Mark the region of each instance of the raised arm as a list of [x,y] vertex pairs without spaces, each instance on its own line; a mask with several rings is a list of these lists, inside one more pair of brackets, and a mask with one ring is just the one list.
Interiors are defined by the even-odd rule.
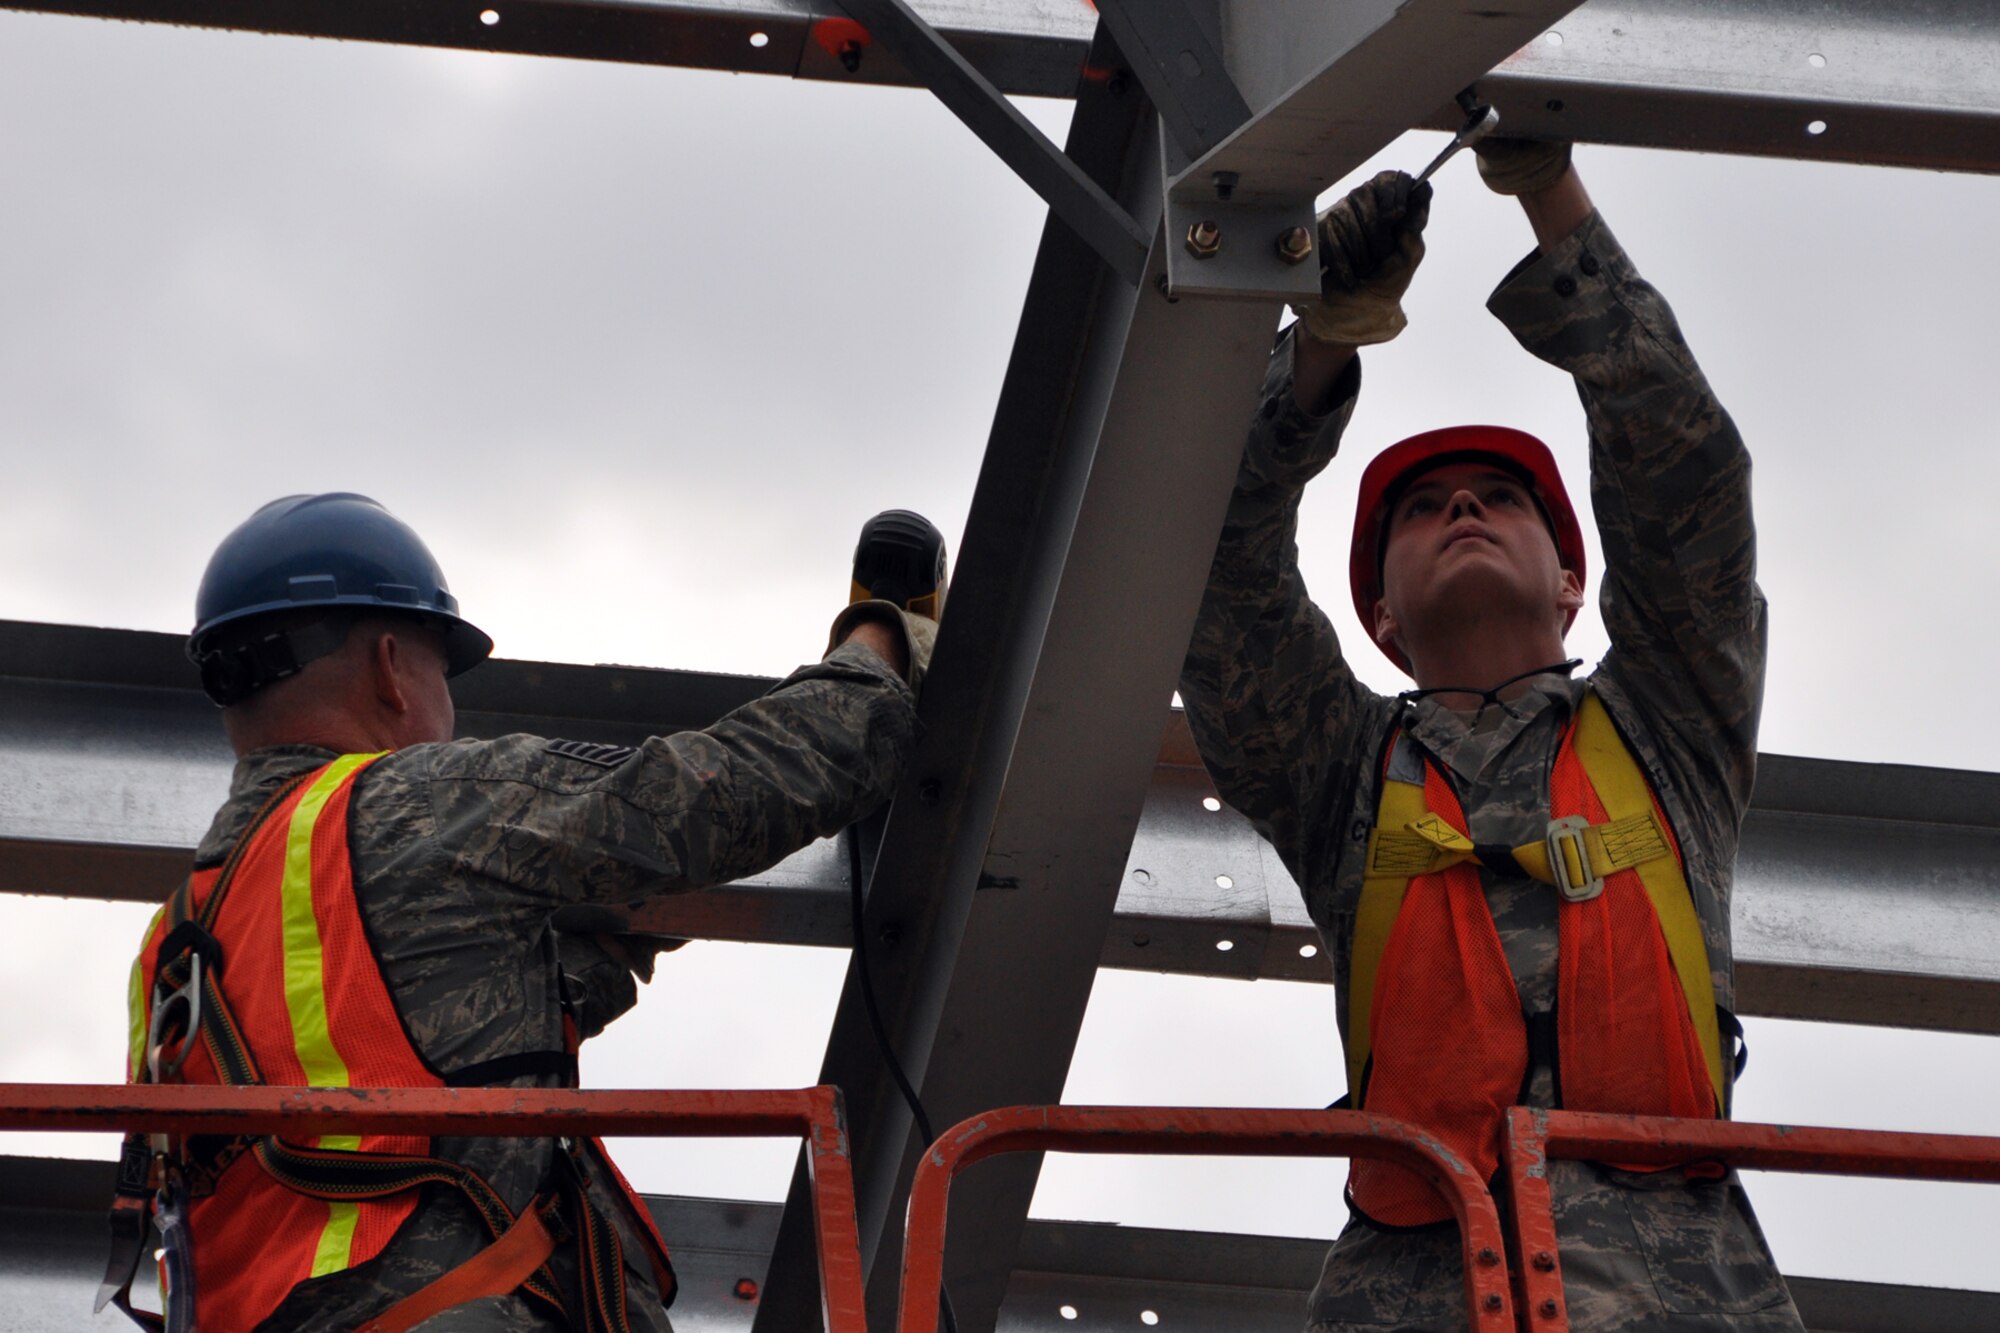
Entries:
[[1405,326],[1400,300],[1421,257],[1429,191],[1399,173],[1384,173],[1354,191],[1321,218],[1318,238],[1324,267],[1322,299],[1300,307],[1300,320],[1281,338],[1272,356],[1183,670],[1181,693],[1196,742],[1223,798],[1259,825],[1297,875],[1330,766],[1345,766],[1364,726],[1364,703],[1373,696],[1353,678],[1329,620],[1308,595],[1297,564],[1296,517],[1304,486],[1331,461],[1353,409],[1361,375],[1356,346],[1388,341]]
[[752,874],[865,815],[889,797],[918,736],[912,690],[872,646],[862,634],[706,729],[653,737],[636,747],[582,745],[527,736],[431,747],[409,758],[422,768],[407,774],[401,761],[382,780],[416,782],[425,790],[432,846],[450,850],[454,871],[503,884],[540,902],[634,908],[658,893],[710,887]]
[[1586,413],[1591,441],[1592,500],[1607,563],[1599,598],[1612,645],[1605,673],[1720,783],[1740,816],[1752,783],[1766,649],[1765,602],[1756,584],[1750,459],[1737,429],[1698,367],[1664,298],[1643,279],[1592,205],[1565,153],[1559,176],[1521,198],[1541,246],[1497,290],[1488,305],[1530,352],[1573,375]]

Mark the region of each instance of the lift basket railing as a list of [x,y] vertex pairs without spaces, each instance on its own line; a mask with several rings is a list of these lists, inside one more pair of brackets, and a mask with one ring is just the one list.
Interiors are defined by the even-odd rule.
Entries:
[[1392,1162],[1423,1177],[1450,1206],[1459,1226],[1463,1249],[1468,1325],[1475,1333],[1498,1333],[1511,1327],[1509,1282],[1499,1213],[1485,1185],[1470,1168],[1432,1138],[1404,1122],[1360,1112],[1257,1109],[1019,1106],[971,1117],[944,1133],[924,1154],[913,1179],[907,1216],[900,1304],[900,1333],[937,1333],[950,1184],[957,1173],[977,1162],[1006,1153],[1055,1151],[1090,1154],[1201,1156],[1364,1157]]
[[1508,1116],[1505,1167],[1522,1329],[1530,1333],[1566,1333],[1569,1327],[1547,1169],[1549,1159],[1600,1161],[1646,1167],[1669,1167],[1708,1164],[1773,1171],[1949,1181],[2000,1183],[2000,1138],[1611,1115],[1515,1107]]
[[849,1141],[838,1090],[829,1086],[777,1091],[590,1091],[522,1089],[310,1089],[271,1086],[0,1084],[0,1130],[247,1136],[279,1135],[298,1140],[327,1134],[432,1136],[800,1138],[809,1151],[825,1333],[867,1333]]

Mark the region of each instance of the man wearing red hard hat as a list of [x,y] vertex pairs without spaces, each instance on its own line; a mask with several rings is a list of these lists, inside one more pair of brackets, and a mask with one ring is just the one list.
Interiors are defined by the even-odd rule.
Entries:
[[[1488,186],[1519,198],[1539,241],[1487,303],[1528,352],[1574,377],[1590,430],[1592,499],[1606,565],[1599,598],[1612,649],[1585,678],[1563,647],[1589,576],[1580,524],[1548,447],[1524,432],[1483,424],[1433,429],[1390,446],[1363,470],[1350,556],[1350,591],[1362,629],[1417,687],[1389,697],[1361,685],[1299,575],[1295,537],[1302,488],[1333,459],[1361,386],[1357,347],[1390,341],[1406,324],[1400,301],[1421,258],[1431,189],[1401,173],[1380,174],[1321,216],[1322,299],[1305,304],[1273,355],[1181,680],[1190,725],[1220,792],[1270,839],[1298,883],[1333,961],[1350,1105],[1419,1125],[1489,1179],[1499,1170],[1501,1125],[1512,1104],[1703,1119],[1726,1115],[1741,1057],[1728,926],[1732,866],[1754,770],[1766,645],[1765,602],[1755,583],[1749,457],[1657,292],[1643,281],[1588,199],[1564,144],[1488,140],[1477,149]],[[1606,1163],[1548,1162],[1569,1326],[1605,1331],[1800,1330],[1800,1320],[1735,1176],[1703,1163],[1643,1172]],[[1423,1181],[1398,1166],[1357,1160],[1346,1190],[1351,1219],[1330,1253],[1310,1307],[1309,1330],[1464,1328],[1466,1318],[1457,1227]]]

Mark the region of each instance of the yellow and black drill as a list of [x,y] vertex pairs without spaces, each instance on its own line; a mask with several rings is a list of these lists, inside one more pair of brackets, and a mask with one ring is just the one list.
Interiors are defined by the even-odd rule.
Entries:
[[912,511],[894,509],[881,512],[864,524],[854,553],[850,604],[876,599],[888,601],[911,613],[934,620],[940,619],[946,594],[946,550],[943,535],[929,520]]

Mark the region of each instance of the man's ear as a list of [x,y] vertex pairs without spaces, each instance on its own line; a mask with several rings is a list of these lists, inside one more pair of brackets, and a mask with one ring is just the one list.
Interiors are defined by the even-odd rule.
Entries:
[[1378,599],[1374,611],[1374,630],[1376,642],[1381,645],[1391,645],[1400,631],[1400,627],[1389,607],[1386,599]]
[[376,630],[368,635],[367,653],[375,698],[385,709],[399,716],[409,711],[409,702],[403,686],[402,673],[409,666],[407,649],[392,631]]
[[1566,614],[1580,610],[1586,603],[1582,584],[1575,573],[1567,568],[1561,571],[1561,581],[1558,592],[1558,608]]

